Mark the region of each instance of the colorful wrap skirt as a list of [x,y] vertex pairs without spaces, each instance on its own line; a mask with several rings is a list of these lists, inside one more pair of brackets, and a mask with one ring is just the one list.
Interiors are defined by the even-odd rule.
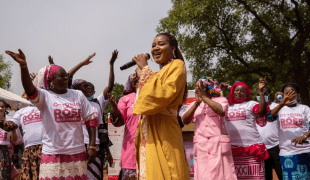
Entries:
[[285,156],[280,156],[280,159],[283,172],[283,180],[306,180],[310,179],[310,153],[305,153],[301,154]]
[[8,146],[4,145],[0,145],[0,180],[11,180],[11,170],[12,172],[11,166],[11,162],[8,149]]
[[61,155],[63,154],[52,155],[42,154],[40,168],[40,172],[39,179],[42,180],[87,180],[87,165],[86,152],[76,154],[72,155]]

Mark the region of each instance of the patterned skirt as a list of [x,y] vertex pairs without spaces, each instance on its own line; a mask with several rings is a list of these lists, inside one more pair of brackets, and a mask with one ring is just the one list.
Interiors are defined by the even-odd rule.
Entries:
[[287,156],[280,156],[280,159],[283,172],[283,179],[288,180],[306,180],[310,179],[310,153],[304,153],[302,154],[293,155]]
[[264,160],[261,161],[257,160],[256,159],[254,156],[250,156],[246,154],[242,154],[238,155],[235,155],[233,156],[235,168],[238,180],[265,180],[265,171]]
[[0,180],[11,180],[11,162],[8,149],[8,146],[2,145],[0,145]]
[[39,171],[41,159],[42,145],[43,144],[38,144],[40,145],[35,145],[25,148],[22,159],[22,173],[21,180],[37,180],[39,177]]
[[122,180],[137,180],[137,173],[135,169],[128,169],[122,168],[121,172],[122,174],[121,173]]
[[39,179],[42,180],[87,180],[87,165],[86,152],[82,152],[82,153],[71,155],[61,155],[63,154],[52,155],[42,154],[41,160],[40,171]]

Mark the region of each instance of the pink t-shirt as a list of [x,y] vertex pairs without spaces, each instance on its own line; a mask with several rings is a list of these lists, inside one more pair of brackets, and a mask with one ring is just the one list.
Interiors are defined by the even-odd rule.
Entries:
[[[206,104],[202,102],[196,110],[195,112],[192,120],[195,119],[195,133],[194,131],[195,138],[206,137],[219,136],[223,134],[227,134],[227,131],[225,126],[224,117],[217,114]],[[224,112],[226,112],[228,107],[228,102],[226,98],[221,96],[222,97],[212,97],[212,100],[222,105]],[[187,109],[188,111],[195,103],[196,102],[192,102]],[[183,117],[185,113],[183,113],[182,117],[183,119]]]
[[85,151],[84,137],[83,132],[81,119],[85,120],[94,113],[94,109],[81,91],[78,90],[68,89],[66,93],[62,94],[56,94],[51,91],[49,91],[42,89],[38,89],[40,97],[39,98],[39,102],[33,104],[37,106],[41,113],[43,126],[43,137],[42,141],[43,145],[42,149],[42,153],[47,154],[64,154],[71,155],[80,153]]
[[135,98],[136,93],[132,93],[120,98],[120,99],[118,103],[118,108],[120,111],[122,115],[125,122],[124,138],[123,140],[122,151],[121,160],[122,168],[131,169],[136,169],[135,148],[134,143],[135,139],[135,135],[139,120],[139,115],[132,115]]
[[24,138],[24,142],[25,148],[35,145],[42,144],[43,130],[43,126],[41,117],[40,112],[38,108],[34,106],[30,106],[21,109],[15,113],[13,117],[7,121],[11,121],[22,127],[24,135],[23,140]]
[[245,101],[245,102],[232,105],[229,105],[228,110],[225,116],[227,130],[230,135],[232,145],[240,146],[244,146],[263,143],[262,142],[262,140],[256,126],[256,119],[254,115],[253,108],[259,102],[253,101]]

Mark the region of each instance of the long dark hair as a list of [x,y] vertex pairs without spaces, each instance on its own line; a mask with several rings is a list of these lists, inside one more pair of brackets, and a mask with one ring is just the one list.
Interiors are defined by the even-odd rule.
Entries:
[[[6,109],[7,108],[11,109],[11,106],[8,104],[2,99],[0,99],[0,102],[4,102],[3,103]],[[4,117],[10,112],[7,110],[5,110]]]
[[[166,36],[168,39],[168,43],[169,41],[170,45],[175,47],[175,52],[174,50],[175,58],[178,59],[179,59],[183,61],[185,65],[185,62],[182,54],[178,47],[178,43],[176,38],[174,36],[167,32],[162,32],[164,33],[161,33],[157,35],[156,36],[156,37],[162,35]],[[187,83],[187,79],[186,81],[185,88],[183,96],[183,97],[182,103],[183,105],[186,100],[188,95]]]

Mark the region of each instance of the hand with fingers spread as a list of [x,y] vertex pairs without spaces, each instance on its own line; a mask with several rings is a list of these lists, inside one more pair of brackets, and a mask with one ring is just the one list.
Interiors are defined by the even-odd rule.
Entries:
[[91,60],[96,54],[97,53],[93,53],[93,54],[88,57],[88,58],[83,61],[82,60],[82,65],[88,65],[93,62]]
[[292,140],[291,142],[294,143],[295,148],[297,144],[303,144],[303,140],[304,142],[307,138],[305,136],[301,136],[299,137],[298,137]]
[[284,95],[283,100],[279,103],[284,106],[286,105],[289,105],[295,101],[297,100],[295,99],[297,95],[295,91],[289,90],[291,91],[289,91],[285,94]]
[[132,60],[136,62],[137,66],[141,69],[145,66],[149,65],[148,64],[147,61],[149,58],[147,54],[138,54],[140,55],[136,55]]
[[230,81],[226,82],[221,82],[219,86],[222,91],[226,90],[230,85]]
[[55,64],[52,57],[49,55],[48,58],[50,65]]
[[5,53],[9,55],[18,63],[19,63],[22,68],[27,67],[26,58],[24,54],[21,49],[18,49],[19,53],[15,53],[11,51],[6,50]]
[[258,88],[259,92],[263,92],[263,89],[266,85],[266,75],[264,78],[260,78]]
[[112,56],[110,60],[110,65],[113,65],[115,61],[118,57],[118,53],[117,49],[112,52]]

